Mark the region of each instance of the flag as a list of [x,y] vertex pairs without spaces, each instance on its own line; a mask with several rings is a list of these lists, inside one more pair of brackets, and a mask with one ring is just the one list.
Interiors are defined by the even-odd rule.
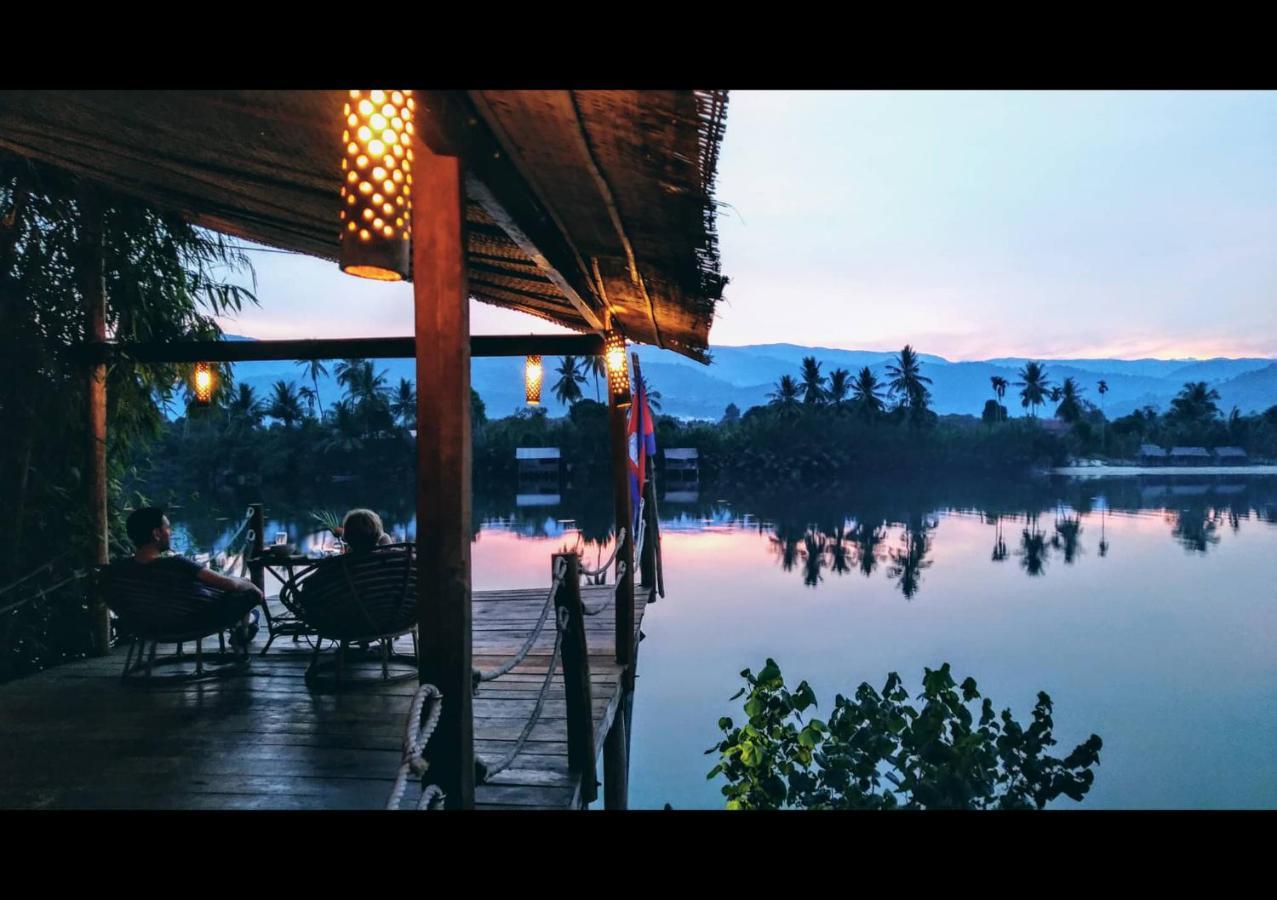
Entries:
[[633,523],[636,529],[646,475],[646,463],[648,458],[655,455],[656,449],[654,426],[645,391],[641,378],[636,378],[636,395],[631,407],[627,428],[627,434]]

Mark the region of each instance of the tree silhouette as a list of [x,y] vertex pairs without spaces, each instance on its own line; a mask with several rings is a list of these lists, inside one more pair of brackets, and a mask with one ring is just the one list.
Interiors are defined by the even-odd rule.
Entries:
[[1055,413],[1057,418],[1070,423],[1074,423],[1080,420],[1084,414],[1080,399],[1083,389],[1079,388],[1072,377],[1066,377],[1059,390],[1059,404]]
[[845,405],[849,393],[851,389],[851,375],[846,369],[836,368],[829,374],[829,383],[826,393],[827,402],[840,412]]
[[853,405],[861,416],[867,419],[874,419],[885,411],[885,404],[879,392],[879,381],[868,366],[861,369],[851,388]]
[[1049,386],[1045,369],[1039,362],[1029,361],[1018,373],[1020,380],[1014,384],[1022,388],[1020,392],[1023,407],[1031,410],[1031,415],[1036,417],[1036,410],[1045,400]]
[[273,387],[274,392],[266,409],[266,415],[282,422],[285,428],[290,428],[304,417],[298,392],[295,383],[278,380]]
[[821,364],[812,356],[803,358],[800,376],[805,403],[809,405],[817,405],[822,404],[826,401],[825,377],[821,373]]
[[785,412],[791,412],[797,407],[800,390],[799,385],[792,376],[785,374],[777,382],[768,396],[771,405],[776,406]]
[[558,378],[552,387],[552,391],[558,401],[566,406],[570,406],[582,399],[581,384],[585,383],[587,377],[581,372],[576,356],[568,355],[561,358],[560,364],[556,371]]
[[921,375],[919,358],[910,345],[906,345],[897,356],[894,364],[887,366],[886,372],[889,377],[888,386],[890,396],[899,397],[898,406],[906,408],[913,414],[925,411],[930,400],[930,393],[926,386],[932,383],[931,378]]
[[329,375],[323,360],[296,360],[295,363],[302,368],[305,375],[311,380],[314,399],[318,403],[321,416],[324,412],[318,389],[318,377]]

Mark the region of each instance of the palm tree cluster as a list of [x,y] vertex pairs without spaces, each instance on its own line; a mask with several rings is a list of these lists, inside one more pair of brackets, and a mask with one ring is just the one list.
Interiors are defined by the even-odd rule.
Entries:
[[911,347],[907,345],[884,370],[889,379],[884,385],[870,367],[863,367],[855,377],[847,369],[835,368],[826,375],[822,371],[822,364],[813,356],[803,357],[799,375],[782,374],[768,395],[769,405],[789,416],[802,408],[826,408],[838,413],[849,412],[870,421],[878,419],[888,411],[888,400],[894,400],[894,408],[912,420],[920,421],[923,414],[929,412],[931,379],[921,374],[920,360]]

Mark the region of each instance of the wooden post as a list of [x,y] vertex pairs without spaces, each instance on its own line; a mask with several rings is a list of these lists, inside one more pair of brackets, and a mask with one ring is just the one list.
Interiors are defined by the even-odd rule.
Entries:
[[412,224],[417,396],[418,400],[417,471],[418,614],[420,641],[419,672],[420,682],[434,684],[442,693],[442,715],[427,752],[433,777],[445,793],[447,809],[473,809],[475,780],[473,734],[471,616],[471,428],[469,302],[466,277],[462,166],[457,156],[436,155],[423,140],[415,139]]
[[265,595],[264,564],[261,560],[264,549],[264,512],[262,503],[253,503],[249,505],[250,513],[250,523],[251,541],[248,550],[250,555],[249,572],[252,583]]
[[656,586],[656,546],[658,537],[653,514],[655,503],[655,497],[652,483],[647,479],[644,486],[644,499],[643,516],[644,540],[640,556],[640,586],[650,591]]
[[624,530],[624,538],[617,554],[617,563],[624,562],[624,575],[617,580],[615,599],[616,607],[615,643],[616,661],[620,664],[629,664],[633,658],[634,630],[634,590],[633,517],[631,504],[626,410],[618,407],[609,391],[609,410],[615,516],[615,526],[618,537]]
[[604,750],[604,805],[606,810],[625,810],[628,804],[628,767],[625,705],[626,699],[623,694],[618,700],[618,706],[610,729],[605,739]]
[[[109,563],[106,451],[107,430],[106,365],[104,359],[91,365],[88,372],[87,395],[89,435],[86,486],[91,525],[90,548],[90,565],[100,566]],[[106,299],[102,210],[100,201],[92,188],[84,188],[79,198],[82,213],[83,253],[81,264],[81,284],[86,306],[86,337],[90,343],[103,344],[106,339]],[[108,610],[97,596],[93,598],[93,619],[96,650],[102,656],[110,650],[110,627]]]
[[555,597],[556,617],[561,609],[566,609],[567,626],[562,638],[561,652],[566,700],[569,772],[581,778],[581,800],[587,804],[597,798],[597,773],[593,729],[592,695],[590,681],[589,658],[580,590],[580,558],[574,553],[552,555],[552,573],[561,558],[567,563],[564,577]]

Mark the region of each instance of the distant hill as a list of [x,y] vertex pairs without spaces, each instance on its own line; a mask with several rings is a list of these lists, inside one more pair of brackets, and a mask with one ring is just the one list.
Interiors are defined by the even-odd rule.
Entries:
[[[782,374],[798,375],[803,356],[816,356],[826,374],[839,366],[854,373],[868,365],[882,381],[895,352],[804,347],[793,343],[711,347],[712,362],[708,367],[671,352],[645,346],[636,348],[648,382],[662,394],[663,412],[686,418],[718,419],[730,402],[742,410],[767,401],[765,397]],[[1236,404],[1244,413],[1261,411],[1277,403],[1277,360],[1260,358],[1218,359],[1161,360],[1079,359],[1043,360],[1050,380],[1056,384],[1072,376],[1085,391],[1084,398],[1099,404],[1096,383],[1103,378],[1110,387],[1102,405],[1111,419],[1150,404],[1163,410],[1186,381],[1205,381],[1221,393],[1220,407],[1226,412]],[[920,354],[923,374],[931,378],[934,407],[939,414],[979,414],[986,400],[993,396],[989,379],[996,374],[1013,383],[1027,358],[1007,357],[981,361],[952,362],[937,356]],[[523,407],[522,358],[479,358],[472,362],[472,384],[485,401],[489,417],[505,416]],[[302,369],[289,361],[236,364],[236,379],[250,383],[263,397],[280,378],[303,384]],[[378,371],[386,371],[390,386],[415,374],[412,360],[377,360]],[[566,410],[550,394],[558,359],[547,358],[543,400],[550,415],[562,415]],[[330,376],[319,383],[320,398],[325,404],[341,396],[330,368]],[[1016,387],[1011,386],[1004,400],[1013,415],[1022,414]],[[586,397],[596,396],[592,377],[583,388]],[[599,384],[600,397],[606,397],[606,384]],[[226,336],[233,340],[252,340],[238,336]]]

